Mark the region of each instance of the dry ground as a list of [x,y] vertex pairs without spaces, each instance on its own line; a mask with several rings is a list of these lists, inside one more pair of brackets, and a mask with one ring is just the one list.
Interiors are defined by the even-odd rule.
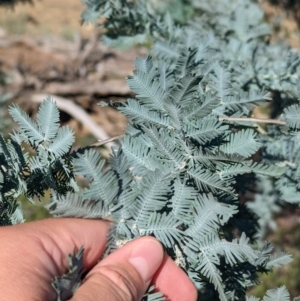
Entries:
[[34,0],[34,5],[26,4],[18,4],[12,11],[4,8],[0,8],[0,27],[2,27],[9,32],[8,33],[21,35],[38,36],[50,34],[55,34],[63,36],[68,39],[72,38],[74,33],[79,31],[86,35],[90,33],[93,27],[89,25],[80,26],[80,16],[85,7],[80,0]]

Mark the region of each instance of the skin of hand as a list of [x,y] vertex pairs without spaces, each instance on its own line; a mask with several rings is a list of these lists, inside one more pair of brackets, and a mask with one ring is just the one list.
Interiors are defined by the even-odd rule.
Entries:
[[1,301],[8,301],[16,300],[21,301],[55,301],[57,297],[51,283],[54,277],[66,273],[68,269],[67,254],[72,254],[83,245],[85,249],[84,258],[84,266],[88,273],[82,283],[70,301],[140,301],[150,283],[155,285],[158,290],[164,293],[169,301],[197,301],[197,291],[188,277],[163,251],[161,244],[154,237],[143,237],[130,242],[99,262],[97,262],[105,250],[108,224],[102,221],[67,218],[56,218],[0,228],[1,251],[0,256],[0,275]]

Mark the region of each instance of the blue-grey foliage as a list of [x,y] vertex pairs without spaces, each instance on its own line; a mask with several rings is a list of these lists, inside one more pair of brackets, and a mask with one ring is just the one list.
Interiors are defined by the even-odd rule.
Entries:
[[[1,225],[9,224],[19,222],[23,220],[20,207],[18,201],[19,196],[23,195],[32,202],[34,202],[34,197],[42,197],[47,189],[51,189],[53,196],[59,198],[65,195],[69,190],[74,192],[79,190],[72,172],[72,158],[70,154],[70,150],[74,140],[74,133],[69,127],[59,127],[59,111],[55,104],[51,99],[46,99],[40,107],[37,117],[37,122],[33,121],[21,108],[16,105],[11,106],[9,111],[14,120],[20,127],[12,133],[6,142],[0,134],[0,183]],[[24,143],[36,153],[30,156],[23,147]]]
[[267,291],[265,296],[262,299],[251,296],[252,297],[247,297],[246,301],[288,301],[294,300],[292,301],[298,301],[300,298],[300,296],[293,299],[290,298],[290,295],[285,286],[281,286],[281,287],[275,289],[271,289]]
[[[99,218],[112,221],[107,255],[130,240],[145,235],[153,235],[163,243],[168,253],[178,265],[185,269],[198,288],[203,290],[207,284],[212,284],[221,300],[227,300],[228,296],[238,300],[244,299],[246,288],[256,281],[255,275],[257,271],[270,269],[272,265],[267,266],[270,259],[271,249],[267,252],[255,250],[249,243],[249,238],[232,222],[239,211],[238,194],[235,179],[241,175],[252,173],[278,178],[285,172],[286,168],[252,161],[251,156],[262,146],[259,137],[252,126],[226,121],[226,118],[245,115],[242,103],[253,107],[269,100],[264,91],[244,92],[238,89],[233,89],[228,71],[216,63],[206,74],[202,74],[201,63],[193,61],[194,53],[190,51],[179,56],[175,62],[167,67],[161,59],[154,60],[149,56],[144,59],[137,59],[135,73],[127,78],[128,84],[136,95],[136,99],[131,99],[117,106],[118,110],[127,116],[129,121],[128,130],[121,142],[121,148],[113,150],[108,167],[104,167],[104,162],[96,151],[90,149],[79,155],[73,161],[75,173],[85,176],[90,182],[90,186],[82,191],[80,197],[70,195],[66,198],[54,201],[49,205],[54,215]],[[232,231],[240,231],[240,238],[234,238]],[[183,68],[182,61],[190,62]],[[238,273],[239,268],[246,273]],[[226,282],[224,267],[226,267]],[[232,268],[232,274],[228,273]]]

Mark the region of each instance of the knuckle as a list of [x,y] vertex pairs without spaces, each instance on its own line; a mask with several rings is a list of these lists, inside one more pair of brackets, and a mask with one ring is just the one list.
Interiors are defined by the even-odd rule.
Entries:
[[119,293],[121,298],[120,300],[128,301],[137,300],[137,299],[139,295],[139,290],[137,286],[136,282],[132,276],[128,271],[117,266],[102,266],[99,270],[102,276],[106,278],[107,280],[111,285],[113,290],[117,290],[119,291],[115,293]]

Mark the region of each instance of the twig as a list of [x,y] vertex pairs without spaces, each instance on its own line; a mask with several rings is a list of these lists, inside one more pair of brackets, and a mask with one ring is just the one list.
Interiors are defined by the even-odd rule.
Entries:
[[275,124],[282,125],[286,125],[286,122],[284,121],[273,119],[269,119],[251,118],[243,117],[239,118],[235,117],[219,117],[219,121],[225,121],[250,122],[264,123]]
[[[103,141],[111,139],[102,127],[100,126],[94,121],[91,118],[81,107],[77,105],[73,102],[71,100],[54,95],[37,94],[32,96],[32,101],[36,103],[41,103],[49,96],[54,99],[59,109],[66,112],[80,122],[89,129],[92,134],[99,140]],[[112,141],[108,141],[107,146],[109,149],[113,146],[118,145]]]
[[116,136],[105,140],[97,140],[99,141],[89,146],[97,147],[95,146],[101,146],[108,143],[113,141],[119,138],[121,138],[125,136],[123,135],[118,135],[120,136]]

